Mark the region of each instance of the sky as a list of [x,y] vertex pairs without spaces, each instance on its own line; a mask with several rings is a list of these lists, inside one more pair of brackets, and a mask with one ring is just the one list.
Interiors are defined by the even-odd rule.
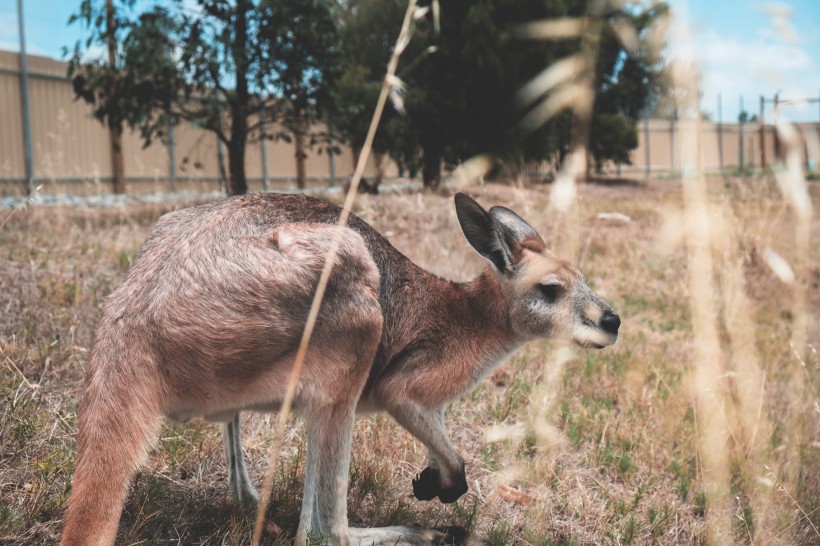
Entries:
[[[777,2],[730,0],[669,0],[675,19],[670,33],[667,56],[697,61],[701,73],[702,109],[717,121],[719,95],[721,100],[723,121],[736,121],[740,110],[740,101],[742,96],[745,110],[752,114],[759,114],[761,94],[771,100],[777,93],[781,99],[820,98],[820,0],[790,0]],[[820,103],[782,106],[782,115],[794,121],[820,121]],[[767,106],[766,119],[772,120],[771,103]]]
[[[718,94],[721,98],[723,121],[736,121],[740,110],[740,97],[744,102],[744,109],[753,114],[758,114],[761,95],[772,99],[777,92],[784,99],[820,98],[820,0],[747,1],[743,0],[668,0],[675,17],[666,54],[697,61],[702,74],[702,109],[714,119],[718,118]],[[79,24],[69,26],[65,23],[79,5],[80,0],[23,0],[26,41],[28,53],[61,59],[63,46],[73,47],[74,43],[84,36]],[[0,49],[19,51],[19,42],[16,0],[0,0]],[[794,121],[820,121],[820,104],[783,107],[783,115]],[[151,4],[150,0],[141,0],[138,4]],[[766,119],[772,119],[770,109]]]

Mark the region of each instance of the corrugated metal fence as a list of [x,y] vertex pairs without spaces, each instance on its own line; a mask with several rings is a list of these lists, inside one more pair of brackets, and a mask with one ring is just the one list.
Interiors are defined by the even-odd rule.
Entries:
[[[112,174],[109,134],[106,128],[92,117],[90,108],[85,103],[75,100],[71,82],[66,77],[67,63],[28,54],[27,59],[33,170],[34,182],[44,192],[100,193],[110,191]],[[181,190],[208,191],[220,188],[223,183],[219,163],[227,158],[215,135],[188,124],[182,124],[173,130],[173,165],[169,160],[169,147],[158,142],[144,149],[139,134],[127,132],[123,135],[126,191],[135,192]],[[0,194],[27,192],[27,178],[24,143],[24,119],[22,109],[20,57],[16,52],[0,51]],[[272,188],[295,187],[296,165],[294,145],[286,142],[265,140],[249,143],[246,154],[246,171],[250,190],[263,189],[267,173],[267,185]],[[309,185],[328,185],[333,176],[339,183],[353,172],[353,156],[349,149],[341,146],[341,153],[331,159],[328,154],[309,150],[306,162],[307,177]],[[397,176],[397,168],[388,162],[385,175]],[[376,170],[370,164],[365,174],[372,176]]]
[[[108,131],[92,117],[88,105],[75,100],[71,82],[66,77],[66,63],[30,54],[27,58],[31,137],[31,165],[35,184],[44,192],[100,193],[109,191],[112,172]],[[755,168],[771,164],[778,153],[774,127],[757,123],[736,124],[649,119],[639,122],[639,147],[631,154],[632,166],[607,166],[607,173],[635,176],[675,175],[687,167],[679,164],[681,131],[696,130],[700,132],[701,153],[698,167],[708,172],[728,169]],[[138,134],[123,134],[126,187],[129,192],[181,190],[210,191],[222,186],[219,164],[225,155],[214,134],[185,123],[173,130],[173,155],[168,147],[158,142],[144,149]],[[20,54],[0,50],[0,194],[27,192],[28,175],[25,156]],[[247,150],[246,169],[250,189],[294,187],[296,174],[295,151],[292,143],[268,141],[251,143]],[[353,172],[353,154],[343,147],[342,154],[333,157],[308,150],[307,174],[310,185],[326,185],[333,179],[346,177]],[[818,142],[817,123],[797,125],[807,143]],[[806,146],[805,153],[807,165],[814,168],[820,163],[816,147]],[[399,170],[387,160],[386,176],[396,176]],[[376,169],[370,164],[365,174],[372,176]],[[536,166],[527,173],[542,171]]]

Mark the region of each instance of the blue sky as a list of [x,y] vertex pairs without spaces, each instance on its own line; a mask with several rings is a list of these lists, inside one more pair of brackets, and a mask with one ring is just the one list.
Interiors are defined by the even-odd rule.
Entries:
[[[716,118],[718,92],[722,95],[723,119],[730,122],[737,119],[740,97],[743,96],[746,110],[757,114],[760,94],[771,97],[776,93],[788,98],[812,97],[820,98],[820,0],[782,0],[777,2],[733,0],[669,0],[676,16],[669,53],[698,61],[702,74],[702,109]],[[66,21],[79,4],[79,0],[23,0],[26,26],[27,49],[30,53],[60,58],[63,46],[71,46],[84,35],[79,25],[66,26]],[[16,0],[0,0],[0,49],[19,50],[19,41],[17,27]],[[788,107],[783,113],[791,119],[820,121],[820,106],[816,103],[805,107]],[[148,0],[143,0],[143,4],[153,3]]]
[[[783,98],[820,98],[820,0],[790,0],[777,2],[730,0],[669,0],[676,18],[670,37],[669,54],[697,61],[702,74],[701,89],[703,93],[701,108],[716,118],[718,94],[722,97],[723,121],[736,121],[739,111],[740,96],[744,97],[744,108],[751,113],[758,113],[761,94],[771,99],[776,92]],[[820,121],[820,103],[810,105],[783,107],[783,115],[793,120]]]

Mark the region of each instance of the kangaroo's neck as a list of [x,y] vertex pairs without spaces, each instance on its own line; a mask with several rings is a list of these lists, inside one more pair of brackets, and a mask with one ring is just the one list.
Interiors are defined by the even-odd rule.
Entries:
[[376,396],[392,396],[390,390],[412,392],[415,399],[436,406],[463,395],[521,345],[521,341],[514,335],[504,303],[506,297],[498,280],[492,271],[486,271],[472,281],[465,283],[450,282],[420,270],[414,270],[391,289],[392,305],[382,307],[385,314],[381,345],[365,392],[380,391]]
[[[477,277],[468,283],[451,283],[453,289],[463,292],[463,300],[453,302],[450,312],[451,321],[460,326],[459,336],[452,340],[456,347],[469,351],[474,369],[473,373],[476,383],[489,373],[522,345],[523,341],[515,333],[512,327],[506,302],[508,295],[503,292],[501,284],[496,274],[488,267]],[[463,365],[470,366],[471,362],[465,361]]]

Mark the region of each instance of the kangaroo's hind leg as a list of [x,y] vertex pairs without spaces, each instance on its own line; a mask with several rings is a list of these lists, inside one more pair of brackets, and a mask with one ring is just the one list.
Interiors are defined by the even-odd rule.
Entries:
[[245,465],[241,439],[240,415],[238,411],[232,419],[224,424],[223,431],[223,439],[228,469],[229,495],[235,503],[248,506],[253,506],[259,501],[259,495],[252,484]]
[[349,468],[350,462],[355,406],[349,403],[341,403],[336,405],[323,407],[305,416],[308,433],[308,448],[302,509],[296,544],[307,544],[309,540],[319,538],[326,540],[331,544],[347,544],[347,518],[346,507]]

